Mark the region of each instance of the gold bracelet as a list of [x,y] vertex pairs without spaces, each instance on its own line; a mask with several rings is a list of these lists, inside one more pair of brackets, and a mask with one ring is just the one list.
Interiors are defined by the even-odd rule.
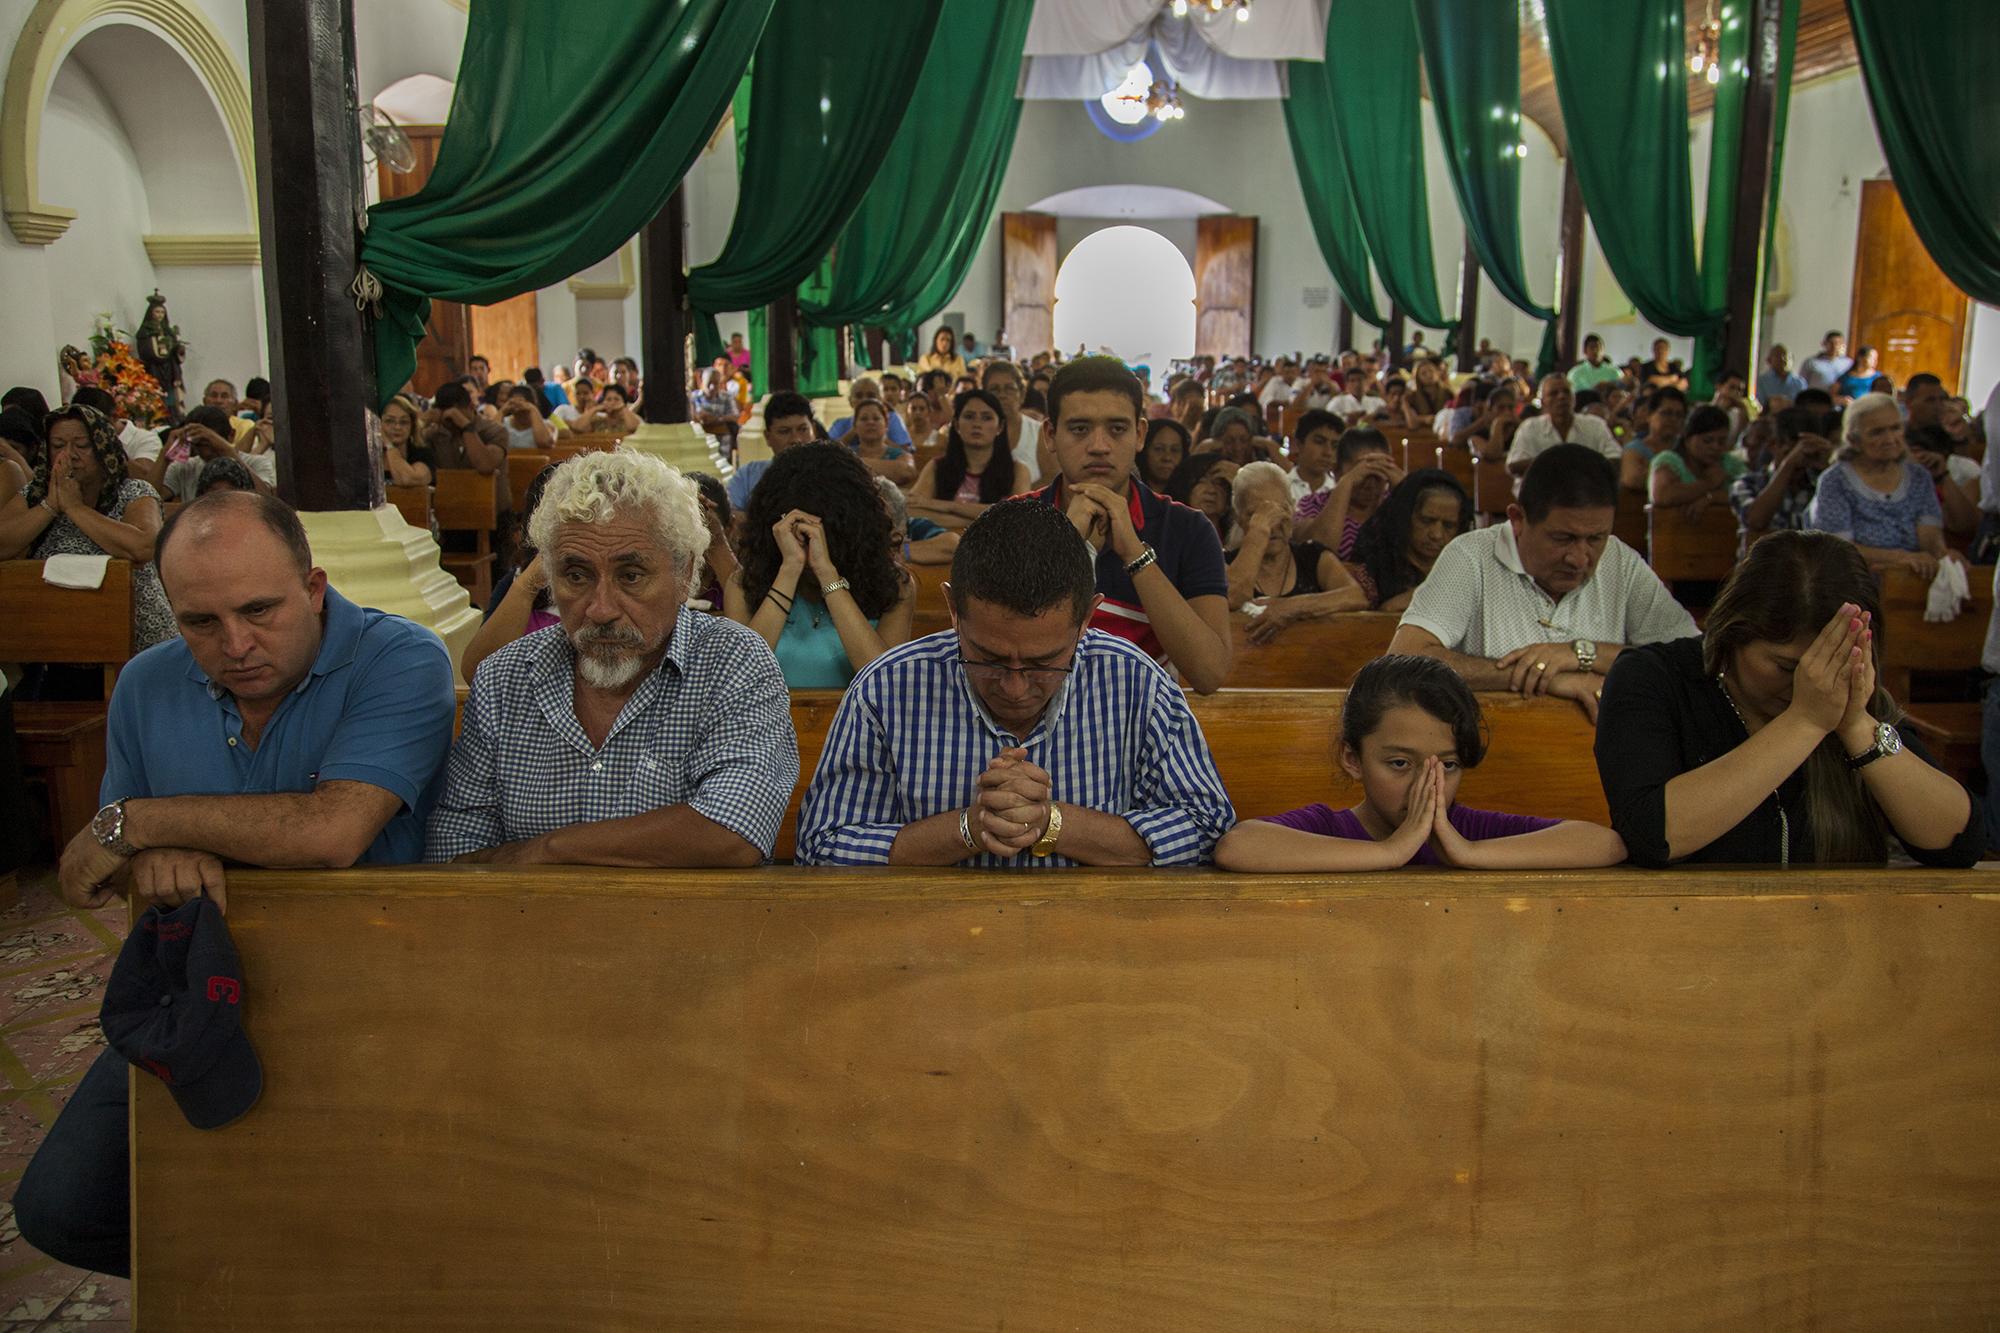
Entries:
[[1049,806],[1048,820],[1042,835],[1032,848],[1032,854],[1036,857],[1047,857],[1053,853],[1062,830],[1062,818],[1058,806],[1052,801]]

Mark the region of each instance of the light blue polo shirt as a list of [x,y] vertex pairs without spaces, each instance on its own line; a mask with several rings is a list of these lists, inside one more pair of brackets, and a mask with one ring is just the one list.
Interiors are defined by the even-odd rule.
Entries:
[[404,806],[385,826],[360,861],[399,864],[421,861],[427,817],[439,791],[452,736],[455,697],[450,657],[435,633],[404,618],[358,606],[326,588],[321,648],[308,675],[275,710],[254,750],[242,742],[243,722],[232,695],[212,684],[180,637],[165,641],[136,656],[121,672],[109,707],[106,768],[99,799],[104,803],[130,798],[311,792],[323,781],[362,781],[397,794]]

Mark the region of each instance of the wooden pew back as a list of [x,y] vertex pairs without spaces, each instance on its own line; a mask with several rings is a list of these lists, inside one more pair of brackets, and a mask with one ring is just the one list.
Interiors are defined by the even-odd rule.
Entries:
[[429,484],[397,485],[385,485],[385,497],[389,503],[396,507],[407,524],[427,531],[431,528],[432,514],[431,500],[432,488]]
[[[1189,701],[1240,818],[1274,814],[1320,800],[1345,806],[1360,800],[1360,788],[1337,767],[1337,739],[1345,689],[1250,690],[1230,688],[1208,696],[1190,695]],[[1476,808],[1609,823],[1608,812],[1593,758],[1594,729],[1575,704],[1555,699],[1526,700],[1511,694],[1481,694],[1480,699],[1491,738],[1487,760],[1463,775],[1459,801]],[[841,697],[838,691],[797,691],[792,694],[792,717],[800,748],[801,779],[789,805],[776,850],[777,859],[788,860],[795,847],[797,814],[805,785],[811,781]]]
[[472,553],[446,552],[441,559],[442,566],[467,587],[475,607],[485,607],[493,585],[492,533],[499,519],[493,478],[466,468],[446,468],[436,471],[432,499],[439,532],[469,532],[475,535]]
[[1691,517],[1684,506],[1668,509],[1647,505],[1649,563],[1662,582],[1703,581],[1719,582],[1728,578],[1739,558],[1741,539],[1739,524],[1732,508],[1724,502],[1708,506],[1698,517]]
[[1421,465],[1438,467],[1452,475],[1469,494],[1473,492],[1476,482],[1476,461],[1470,449],[1441,444],[1432,449],[1428,459]]
[[1491,523],[1505,520],[1508,508],[1515,499],[1514,479],[1503,460],[1474,460],[1472,494],[1475,513],[1480,520]]
[[[118,667],[132,657],[132,566],[127,560],[109,560],[103,585],[96,590],[61,589],[42,580],[42,560],[0,561],[0,639],[0,662],[37,662]],[[107,671],[107,688],[117,672]]]
[[533,481],[545,468],[558,461],[565,461],[581,450],[569,450],[559,456],[552,452],[538,451],[510,451],[507,459],[509,487],[513,510],[526,521],[526,494]]
[[1613,532],[1616,538],[1645,558],[1648,554],[1649,506],[1644,496],[1620,486]]
[[914,609],[912,638],[922,637],[951,627],[950,613],[944,588],[950,577],[950,565],[906,565],[917,586],[916,603]]
[[1882,683],[1897,700],[1907,702],[1911,696],[1911,676],[1914,671],[1970,671],[1978,669],[1994,607],[1994,566],[1973,566],[1969,575],[1972,604],[1951,622],[1929,623],[1924,618],[1929,584],[1904,569],[1885,572],[1882,577],[1880,651]]
[[1226,685],[1231,689],[1304,689],[1345,687],[1360,667],[1385,653],[1401,618],[1394,613],[1360,612],[1295,623],[1267,643],[1255,644],[1247,637],[1253,618],[1242,612],[1231,614],[1233,659]]
[[1981,1327],[2000,1304],[2000,1141],[1985,1110],[2000,1104],[2000,906],[1964,873],[1821,871],[1303,876],[1139,872],[703,872],[418,867],[230,874],[230,923],[247,981],[243,1017],[264,1069],[263,1099],[237,1125],[193,1130],[158,1079],[133,1074],[135,1310],[150,1333],[257,1333],[302,1327],[464,1333],[494,1329],[1057,1329],[1706,1329],[1906,1326]]

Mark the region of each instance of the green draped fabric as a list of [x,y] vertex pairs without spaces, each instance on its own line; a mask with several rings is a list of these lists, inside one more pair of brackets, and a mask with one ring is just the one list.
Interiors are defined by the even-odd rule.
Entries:
[[1332,105],[1334,134],[1368,250],[1390,300],[1417,324],[1447,331],[1446,352],[1455,342],[1456,320],[1446,319],[1437,291],[1426,187],[1420,115],[1418,39],[1410,0],[1330,0],[1326,38],[1326,62]]
[[1916,231],[1934,261],[1955,285],[1980,302],[2000,306],[2000,82],[2000,10],[1989,0],[1848,0],[1848,10],[1875,124],[1891,174]]
[[1292,61],[1287,63],[1287,95],[1283,107],[1296,172],[1321,255],[1346,306],[1358,318],[1380,329],[1388,323],[1376,307],[1367,245],[1362,235],[1346,174],[1341,168],[1333,130],[1334,115],[1328,66],[1322,62]]
[[801,318],[806,325],[870,324],[905,329],[929,319],[955,295],[985,234],[1010,157],[1021,108],[1015,94],[1033,0],[942,0],[941,34],[919,78],[899,132],[868,193],[836,242],[830,288],[823,297],[801,293]]
[[1552,66],[1577,178],[1599,245],[1617,282],[1646,321],[1667,332],[1692,337],[1712,330],[1724,313],[1704,299],[1693,234],[1690,172],[1687,149],[1686,48],[1682,0],[1623,0],[1609,7],[1598,0],[1544,0]]
[[[1743,117],[1748,81],[1746,64],[1749,53],[1750,26],[1738,5],[1723,18],[1718,50],[1722,76],[1715,89],[1711,126],[1711,152],[1701,245],[1700,280],[1703,305],[1710,310],[1727,312],[1731,240],[1735,228]],[[1697,335],[1689,368],[1690,390],[1697,398],[1709,395],[1725,355],[1725,325],[1718,323]]]
[[769,24],[756,50],[747,146],[732,229],[717,260],[688,274],[689,300],[694,312],[698,359],[711,359],[724,347],[714,317],[722,311],[755,309],[796,288],[827,254],[863,198],[898,129],[931,47],[941,11],[931,0],[775,0]]
[[[772,12],[773,0],[571,0],[558,8],[535,0],[481,0],[470,13],[454,102],[434,171],[421,192],[372,206],[360,251],[360,264],[383,288],[374,334],[378,401],[384,404],[413,374],[431,297],[484,305],[552,285],[611,255],[658,213],[713,133]],[[606,60],[603,32],[623,32],[616,60]]]
[[1434,110],[1459,208],[1473,249],[1494,286],[1512,305],[1546,323],[1536,377],[1555,368],[1557,312],[1532,297],[1522,264],[1519,202],[1521,159],[1515,148],[1522,140],[1519,67],[1519,26],[1517,0],[1412,0]]

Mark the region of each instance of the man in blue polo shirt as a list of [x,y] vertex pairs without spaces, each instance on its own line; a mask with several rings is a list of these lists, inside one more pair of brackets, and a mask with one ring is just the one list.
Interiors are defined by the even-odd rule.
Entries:
[[[162,533],[155,555],[182,637],[149,648],[123,670],[109,708],[104,808],[62,853],[61,893],[73,906],[95,907],[124,892],[141,905],[175,906],[202,892],[224,907],[225,861],[262,866],[312,867],[417,861],[451,739],[454,697],[449,655],[433,633],[406,620],[356,606],[328,586],[295,514],[275,497],[219,491],[190,503]],[[126,1061],[108,1050],[85,1075],[23,1177],[15,1197],[17,1223],[31,1244],[67,1264],[125,1276],[130,1265]]]
[[1061,475],[1050,486],[1031,494],[1065,511],[1093,549],[1097,590],[1104,597],[1091,619],[1091,627],[1130,640],[1156,659],[1171,663],[1189,687],[1202,694],[1220,689],[1229,672],[1232,656],[1225,561],[1216,529],[1203,514],[1154,493],[1134,477],[1133,464],[1144,434],[1146,396],[1138,378],[1117,358],[1098,356],[1069,361],[1052,379],[1047,396],[1055,459]]

